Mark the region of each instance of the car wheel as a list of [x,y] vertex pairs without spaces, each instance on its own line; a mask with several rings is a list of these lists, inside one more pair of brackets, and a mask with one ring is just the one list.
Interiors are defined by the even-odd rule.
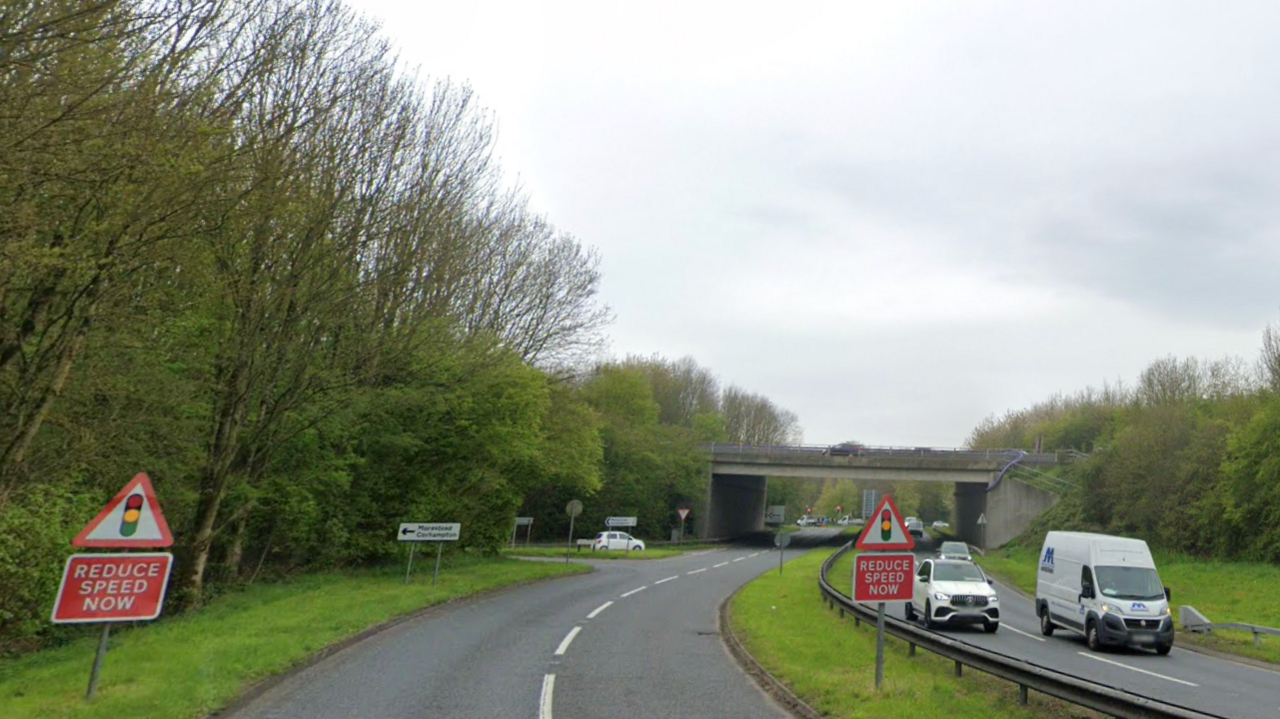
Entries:
[[987,623],[984,627],[985,632],[990,634],[998,632],[999,627],[999,622],[993,622],[991,623]]
[[635,546],[631,548],[631,551],[640,551],[644,549],[642,546]]
[[1040,622],[1040,630],[1044,636],[1052,636],[1055,626],[1052,622],[1049,616],[1049,612],[1047,606],[1041,607]]
[[1100,638],[1098,626],[1096,621],[1091,619],[1087,624],[1086,635],[1086,640],[1088,647],[1091,651],[1098,652],[1102,651],[1102,644]]
[[933,619],[933,616],[931,604],[931,600],[926,600],[926,604],[924,610],[924,614],[925,624],[928,629],[936,629],[938,625]]
[[905,606],[904,613],[905,618],[907,622],[912,622],[916,621],[916,614],[912,602],[908,601]]
[[1172,643],[1167,644],[1162,644],[1157,646],[1156,651],[1158,655],[1165,656],[1169,654],[1172,648]]

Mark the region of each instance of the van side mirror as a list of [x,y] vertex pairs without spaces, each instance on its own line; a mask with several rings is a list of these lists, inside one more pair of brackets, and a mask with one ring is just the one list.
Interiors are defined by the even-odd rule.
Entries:
[[1094,588],[1090,585],[1086,585],[1082,587],[1080,597],[1086,599],[1091,599],[1095,598]]
[[1166,595],[1166,601],[1172,602],[1171,601],[1171,591],[1169,587],[1164,587],[1165,597]]

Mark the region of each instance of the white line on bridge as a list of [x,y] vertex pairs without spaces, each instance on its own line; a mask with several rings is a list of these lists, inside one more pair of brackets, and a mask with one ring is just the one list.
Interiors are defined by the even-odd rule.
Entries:
[[607,601],[602,605],[591,612],[587,617],[589,619],[593,619],[602,612],[606,609],[613,604],[613,601]]
[[707,571],[707,568],[703,568],[687,572],[686,574],[689,575]]
[[677,579],[678,575],[673,576],[657,581],[653,584],[657,585]]
[[564,655],[572,642],[581,630],[582,626],[575,626],[562,641],[555,651],[554,655]]
[[1006,621],[1001,623],[1002,628],[1009,630],[1034,640],[1043,642],[1046,641],[1043,637],[1037,636],[1018,629],[1010,625]]
[[548,674],[544,676],[540,700],[539,713],[539,719],[552,719],[552,703],[555,678],[555,674]]
[[620,595],[621,598],[625,598],[635,594],[647,588],[647,585],[645,585]]
[[1126,664],[1104,658],[1085,652],[1077,652],[1082,656],[1152,676],[1174,682],[1193,687],[1197,687],[1200,685],[1187,681],[1171,677],[1146,670],[1130,666]]
[[711,568],[717,568],[725,566],[729,564],[729,562],[727,561],[715,565]]

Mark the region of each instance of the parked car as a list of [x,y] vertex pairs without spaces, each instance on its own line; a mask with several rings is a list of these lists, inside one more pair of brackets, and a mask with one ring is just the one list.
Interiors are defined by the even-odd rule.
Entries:
[[840,526],[854,526],[863,524],[862,518],[850,515],[844,515],[836,522]]
[[592,547],[593,551],[609,550],[640,551],[645,550],[645,545],[643,541],[635,538],[625,532],[610,531],[597,534]]
[[999,600],[991,582],[977,565],[971,562],[937,559],[926,559],[918,566],[914,580],[912,600],[905,607],[905,617],[910,622],[922,616],[926,625],[930,630],[940,626],[981,625],[987,633],[998,631],[1000,621]]
[[938,550],[937,554],[940,559],[951,559],[965,561],[973,561],[973,560],[966,543],[958,541],[946,541],[941,544]]
[[950,524],[947,522],[939,520],[932,523],[932,528],[936,530],[944,530],[950,528]]
[[924,525],[922,521],[913,517],[907,519],[905,523],[909,534],[916,538],[922,538],[924,535]]
[[1170,606],[1171,595],[1168,588],[1162,586],[1151,552],[1144,540],[1088,533],[1050,531],[1045,537],[1037,574],[1036,603],[1042,634],[1049,637],[1059,626],[1083,634],[1090,649],[1098,652],[1106,645],[1118,645],[1155,650],[1159,655],[1167,655],[1173,646],[1175,633]]
[[807,515],[799,518],[796,522],[797,525],[802,527],[809,526],[815,526],[818,522],[818,520],[811,516]]

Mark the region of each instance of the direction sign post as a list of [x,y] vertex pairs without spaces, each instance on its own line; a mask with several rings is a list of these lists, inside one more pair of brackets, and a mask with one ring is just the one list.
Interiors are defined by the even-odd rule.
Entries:
[[583,503],[575,498],[566,505],[566,512],[571,519],[569,531],[569,536],[566,549],[566,557],[565,562],[569,564],[570,558],[570,554],[573,544],[573,533],[574,521],[581,513],[583,509]]
[[769,505],[766,510],[765,521],[766,524],[779,525],[783,524],[785,520],[786,505]]
[[785,547],[788,546],[791,540],[791,535],[780,533],[775,536],[775,543],[779,550],[779,573],[782,574],[783,570],[783,560]]
[[[610,528],[623,527],[635,527],[637,524],[637,517],[633,516],[628,517],[618,516],[606,517],[606,526]],[[630,537],[626,543],[626,551],[630,552]]]
[[457,541],[460,537],[461,523],[400,523],[396,540],[404,542],[411,542],[405,582],[409,582],[415,546],[419,542],[435,542],[437,546],[437,560],[432,585],[437,583],[442,554],[443,542],[448,541]]
[[519,526],[526,526],[526,546],[530,545],[533,521],[534,517],[516,517],[514,522],[510,548],[514,549],[516,544],[517,531]]

